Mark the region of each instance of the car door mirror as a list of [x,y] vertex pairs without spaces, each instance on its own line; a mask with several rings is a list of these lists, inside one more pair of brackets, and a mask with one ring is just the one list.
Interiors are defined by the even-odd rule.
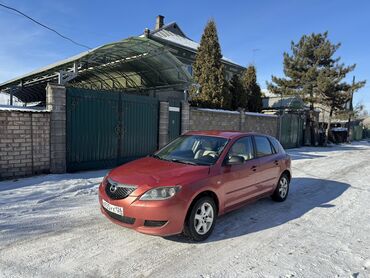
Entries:
[[241,156],[231,156],[227,158],[226,157],[225,164],[226,165],[239,165],[244,163],[245,159]]

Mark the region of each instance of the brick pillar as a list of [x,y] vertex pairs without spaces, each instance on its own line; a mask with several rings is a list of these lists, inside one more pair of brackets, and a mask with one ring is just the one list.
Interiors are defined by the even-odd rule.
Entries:
[[168,138],[169,118],[169,103],[167,102],[160,102],[159,125],[159,149],[168,143]]
[[240,116],[239,131],[244,131],[245,121],[245,109],[243,108],[239,108]]
[[181,134],[185,133],[185,132],[189,131],[190,127],[190,106],[188,102],[186,101],[182,101],[181,104]]
[[46,105],[48,110],[51,112],[50,115],[50,173],[66,173],[66,89],[64,86],[52,84],[48,84],[46,88],[47,101]]

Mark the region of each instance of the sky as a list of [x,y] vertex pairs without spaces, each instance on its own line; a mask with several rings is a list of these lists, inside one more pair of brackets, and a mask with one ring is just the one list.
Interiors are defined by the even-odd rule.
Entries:
[[[262,88],[266,88],[266,81],[270,81],[272,75],[283,76],[283,52],[289,52],[291,40],[297,42],[302,35],[328,31],[330,40],[334,43],[342,43],[337,55],[345,65],[356,64],[356,69],[348,75],[348,82],[354,76],[359,80],[368,80],[368,84],[355,94],[354,103],[363,103],[370,112],[370,1],[318,0],[303,0],[215,1],[173,1],[133,1],[111,0],[102,1],[72,0],[57,1],[43,0],[0,0],[1,3],[14,7],[81,43],[93,47],[141,34],[145,28],[154,29],[155,19],[158,14],[165,16],[165,23],[176,21],[180,27],[189,38],[199,42],[205,25],[210,18],[216,21],[223,55],[244,66],[251,64],[256,65],[258,81]],[[19,15],[0,7],[0,83],[20,75],[81,52],[85,49],[75,45]]]

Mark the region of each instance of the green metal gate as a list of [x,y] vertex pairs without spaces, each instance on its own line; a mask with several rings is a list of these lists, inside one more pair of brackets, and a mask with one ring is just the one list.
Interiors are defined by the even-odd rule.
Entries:
[[93,169],[110,168],[139,157],[145,156],[157,149],[158,123],[158,100],[151,97],[128,95],[116,92],[103,92],[91,90],[68,88],[67,93],[67,171],[71,172],[75,171]]
[[169,124],[168,129],[169,137],[169,141],[171,141],[176,138],[181,134],[181,111],[180,107],[181,102],[178,100],[169,100]]
[[147,97],[131,95],[123,95],[122,102],[122,138],[120,148],[120,157],[119,164],[141,157],[145,156],[157,149],[158,145],[158,114],[159,108],[157,99],[151,97]]
[[280,137],[280,141],[284,148],[291,148],[300,147],[303,143],[303,119],[297,114],[285,114],[281,116]]

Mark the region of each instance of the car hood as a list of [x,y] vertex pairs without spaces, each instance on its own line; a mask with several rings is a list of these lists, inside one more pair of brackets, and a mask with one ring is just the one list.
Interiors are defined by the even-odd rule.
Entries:
[[209,166],[198,166],[190,165],[174,162],[166,161],[150,157],[139,159],[125,164],[114,169],[109,174],[109,178],[117,182],[125,184],[135,185],[139,187],[135,193],[139,194],[151,188],[161,186],[182,185],[187,184],[205,177],[209,175]]

